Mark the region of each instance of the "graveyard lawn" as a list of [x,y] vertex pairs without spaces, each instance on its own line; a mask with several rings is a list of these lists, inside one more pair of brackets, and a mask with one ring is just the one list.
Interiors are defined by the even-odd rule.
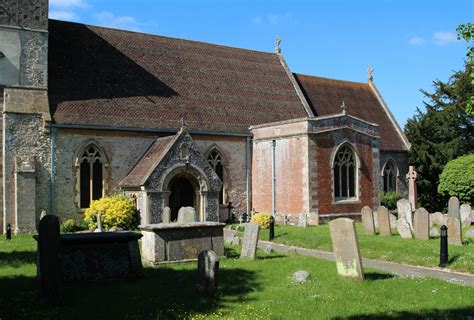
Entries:
[[[39,297],[39,284],[35,278],[35,243],[30,236],[17,236],[10,243],[0,239],[0,316],[1,320],[16,319],[239,319],[409,319],[419,318],[442,319],[472,319],[474,312],[473,298],[474,289],[434,279],[415,279],[395,276],[366,269],[366,281],[342,280],[337,277],[334,263],[304,256],[287,256],[258,252],[258,260],[239,259],[239,247],[226,247],[226,257],[220,260],[219,287],[214,297],[201,296],[196,289],[197,278],[196,263],[171,264],[145,268],[144,278],[86,282],[66,283],[64,287],[63,305],[56,307],[46,306]],[[292,273],[304,269],[310,273],[310,280],[301,284],[293,284]]]
[[[428,267],[436,267],[439,263],[439,252],[440,242],[439,238],[432,238],[428,240],[410,239],[403,239],[396,232],[396,230],[392,230],[392,236],[366,235],[363,228],[362,223],[356,223],[357,234],[362,257],[366,258],[400,263]],[[287,225],[277,225],[275,228],[275,237],[274,242],[289,245],[319,250],[321,251],[332,252],[332,245],[328,224],[313,226],[305,228]],[[449,253],[449,260],[448,269],[463,272],[474,273],[474,239],[469,239],[463,236],[464,246],[459,246],[450,244],[448,249]],[[269,234],[268,229],[260,231],[260,240],[268,240]],[[468,228],[463,228],[463,235],[470,229]],[[474,230],[474,225],[469,228]]]

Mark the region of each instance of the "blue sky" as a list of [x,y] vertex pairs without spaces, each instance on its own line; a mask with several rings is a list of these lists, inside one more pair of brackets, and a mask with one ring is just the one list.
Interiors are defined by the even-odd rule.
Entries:
[[280,36],[282,52],[290,68],[294,72],[345,80],[365,82],[367,78],[366,68],[370,65],[374,68],[374,80],[396,118],[402,126],[414,114],[417,107],[423,108],[423,97],[418,89],[432,90],[432,82],[436,79],[446,81],[454,70],[463,69],[467,44],[456,39],[456,25],[473,21],[474,1],[461,0],[361,1],[298,1],[268,0],[240,1],[222,0],[218,1],[146,0],[123,1],[119,0],[50,0],[50,17],[57,19],[188,39],[269,52],[273,52],[276,35]]

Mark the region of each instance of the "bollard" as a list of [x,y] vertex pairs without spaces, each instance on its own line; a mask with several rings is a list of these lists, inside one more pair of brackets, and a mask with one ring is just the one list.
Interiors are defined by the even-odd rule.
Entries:
[[11,240],[11,224],[9,223],[7,224],[6,233],[6,240]]
[[439,229],[441,230],[440,243],[440,260],[439,267],[445,268],[448,262],[448,235],[447,230],[448,228],[444,225]]
[[275,234],[274,235],[275,220],[273,216],[270,217],[270,222],[269,237],[269,241],[273,241]]

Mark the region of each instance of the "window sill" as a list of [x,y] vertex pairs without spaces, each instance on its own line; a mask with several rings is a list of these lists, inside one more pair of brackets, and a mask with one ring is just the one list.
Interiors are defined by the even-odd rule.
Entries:
[[360,200],[358,199],[343,199],[339,200],[335,199],[337,200],[333,200],[332,204],[334,205],[351,204],[356,204],[360,203]]

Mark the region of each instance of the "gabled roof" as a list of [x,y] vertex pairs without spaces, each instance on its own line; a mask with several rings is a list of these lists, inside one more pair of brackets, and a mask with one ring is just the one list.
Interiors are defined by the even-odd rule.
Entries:
[[205,43],[59,21],[49,20],[49,92],[50,107],[53,120],[59,124],[139,128],[157,128],[178,129],[180,119],[184,117],[190,130],[222,132],[248,133],[248,126],[308,116],[277,54],[253,51]]
[[324,116],[342,113],[341,107],[343,100],[346,107],[347,114],[375,124],[379,124],[380,146],[380,150],[403,151],[407,151],[409,147],[406,142],[402,132],[395,120],[388,110],[369,83],[361,83],[337,80],[299,74],[294,74],[307,100],[316,116]]

